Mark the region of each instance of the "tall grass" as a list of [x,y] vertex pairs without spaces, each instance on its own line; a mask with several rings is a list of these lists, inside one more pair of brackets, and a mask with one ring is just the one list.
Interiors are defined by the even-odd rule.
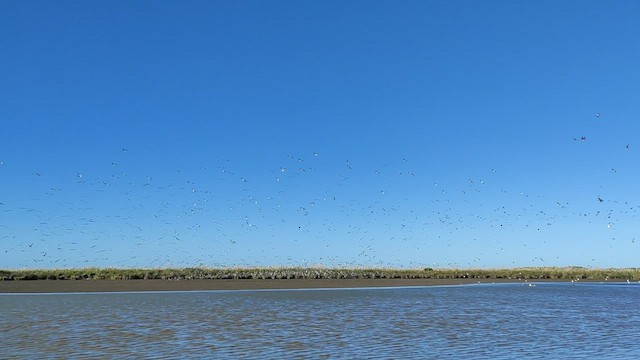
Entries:
[[180,280],[199,279],[502,279],[525,280],[583,280],[640,281],[640,268],[600,269],[577,267],[553,267],[498,269],[422,269],[352,268],[218,268],[145,269],[86,268],[80,269],[0,270],[0,281],[25,280],[125,280],[148,279]]

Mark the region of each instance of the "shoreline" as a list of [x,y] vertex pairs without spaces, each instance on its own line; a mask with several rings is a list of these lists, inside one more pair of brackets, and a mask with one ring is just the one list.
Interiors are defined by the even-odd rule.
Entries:
[[213,268],[119,269],[113,268],[0,270],[0,293],[57,293],[110,292],[182,291],[303,289],[338,288],[390,287],[430,286],[503,283],[550,282],[636,282],[640,281],[640,268],[616,269],[590,269],[577,267],[557,268],[476,269],[417,269],[359,268],[355,269],[343,268],[233,268],[217,269]]
[[547,279],[529,280],[505,279],[212,279],[172,280],[150,279],[146,280],[43,280],[21,281],[0,281],[0,294],[72,293],[117,292],[194,291],[233,290],[287,290],[320,289],[373,288],[427,286],[460,285],[503,283],[524,283],[560,282],[567,283],[571,281],[564,279],[551,280]]

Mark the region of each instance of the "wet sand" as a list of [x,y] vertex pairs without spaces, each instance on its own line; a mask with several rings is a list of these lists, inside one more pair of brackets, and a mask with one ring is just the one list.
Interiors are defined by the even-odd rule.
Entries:
[[508,279],[282,279],[278,280],[250,279],[227,280],[217,279],[215,280],[44,280],[0,281],[0,293],[59,293],[82,292],[120,292],[143,291],[192,291],[215,290],[243,290],[276,289],[347,288],[374,287],[434,286],[439,285],[457,285],[483,283],[522,283],[524,280]]

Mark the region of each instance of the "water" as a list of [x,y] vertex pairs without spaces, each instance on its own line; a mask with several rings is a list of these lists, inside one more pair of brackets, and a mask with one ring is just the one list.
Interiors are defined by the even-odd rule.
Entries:
[[640,284],[559,284],[539,283],[534,286],[515,284],[383,289],[145,293],[16,295],[0,295],[0,324],[3,342],[0,351],[1,359],[95,359],[99,358],[278,359],[408,359],[575,359],[579,358],[622,359],[640,358],[640,311]]

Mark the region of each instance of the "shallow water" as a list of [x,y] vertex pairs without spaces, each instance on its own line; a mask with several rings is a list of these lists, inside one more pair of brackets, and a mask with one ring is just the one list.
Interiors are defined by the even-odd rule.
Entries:
[[640,358],[640,312],[640,284],[561,284],[539,283],[534,286],[514,284],[411,288],[269,291],[215,291],[209,292],[0,295],[0,322],[4,343],[0,350],[0,358],[26,358],[94,359],[98,358],[281,359],[352,359],[356,358],[379,359],[565,359],[588,358],[625,359]]

